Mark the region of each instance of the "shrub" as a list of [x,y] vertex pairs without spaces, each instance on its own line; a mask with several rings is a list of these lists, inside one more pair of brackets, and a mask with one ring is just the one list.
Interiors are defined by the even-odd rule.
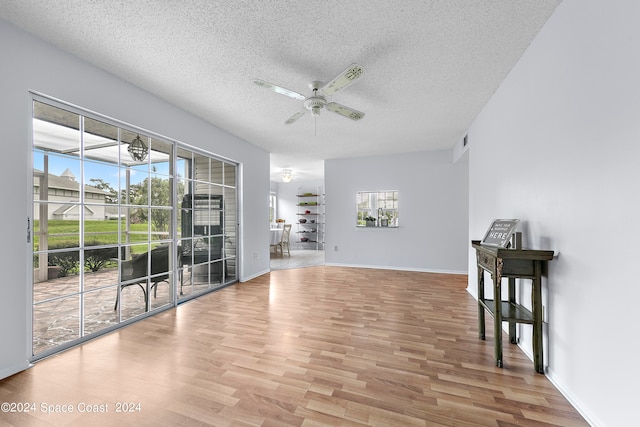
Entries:
[[49,265],[55,265],[60,267],[61,269],[57,277],[65,277],[72,273],[77,273],[79,270],[79,251],[73,249],[73,251],[53,253],[49,255]]
[[[94,272],[95,272],[102,268],[112,260],[118,257],[118,252],[117,247],[106,247],[108,248],[85,249],[85,261],[84,259],[85,267]],[[92,242],[88,242],[87,245],[97,245],[101,242],[94,241]]]
[[[79,261],[79,249],[75,249],[64,252],[60,252],[50,253],[48,258],[50,266],[59,266],[61,269],[57,277],[65,277],[71,274],[77,274],[80,268]],[[118,257],[118,252],[117,247],[110,247],[106,248],[85,249],[85,256],[84,263],[85,267],[93,272],[95,272],[102,268],[113,259]],[[50,244],[49,249],[53,250],[69,248],[77,248],[77,243],[69,241],[61,241]],[[100,245],[99,241],[86,242],[88,246],[95,245]]]

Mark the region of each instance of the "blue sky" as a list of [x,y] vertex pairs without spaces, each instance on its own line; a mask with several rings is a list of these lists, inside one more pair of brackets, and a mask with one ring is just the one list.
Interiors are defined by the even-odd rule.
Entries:
[[[101,179],[115,189],[119,189],[119,174],[122,181],[122,186],[124,187],[125,174],[126,168],[119,168],[115,165],[100,162],[84,161],[86,184],[91,185],[90,179],[94,178]],[[79,182],[80,181],[81,173],[81,161],[76,157],[54,155],[50,153],[49,158],[49,173],[60,176],[66,169],[70,170]],[[148,165],[144,164],[131,167],[131,184],[136,184],[142,182],[149,174]],[[33,155],[33,167],[44,172],[44,153],[40,151],[34,150]],[[169,176],[169,166],[168,162],[162,162],[152,166],[157,174],[165,175]]]

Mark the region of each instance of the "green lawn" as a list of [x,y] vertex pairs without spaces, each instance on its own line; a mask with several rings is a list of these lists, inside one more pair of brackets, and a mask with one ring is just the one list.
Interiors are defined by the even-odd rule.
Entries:
[[[75,220],[48,220],[49,248],[74,247],[79,246],[79,242],[80,222]],[[85,221],[85,243],[94,242],[99,245],[118,244],[118,220],[97,220],[95,221]],[[130,230],[135,233],[139,232],[140,234],[131,234],[129,241],[132,243],[141,242],[143,243],[148,241],[148,224],[143,223],[141,224],[130,224]],[[39,221],[34,221],[34,248],[39,248],[39,236],[40,226]],[[124,240],[125,221],[121,220],[121,228]]]

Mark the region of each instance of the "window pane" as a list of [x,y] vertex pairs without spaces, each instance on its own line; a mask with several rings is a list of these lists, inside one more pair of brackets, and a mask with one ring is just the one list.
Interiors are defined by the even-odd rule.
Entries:
[[223,182],[223,162],[218,160],[212,159],[210,160],[211,168],[211,177],[210,182],[213,183],[220,184],[220,186]]
[[125,246],[121,248],[120,277],[120,282],[133,282],[140,281],[148,275],[148,264],[149,248],[148,244],[142,244],[136,245]]
[[118,200],[119,180],[119,174],[120,170],[116,165],[107,163],[93,162],[84,162],[84,168],[85,185],[84,187],[85,199],[86,203],[116,204]]
[[170,231],[171,220],[171,216],[172,208],[150,208],[150,218],[151,222],[152,236],[153,240],[165,240],[171,238]]
[[34,110],[33,129],[33,141],[34,147],[42,150],[60,153],[64,153],[69,156],[79,157],[80,149],[80,136],[79,129],[80,119],[79,115],[59,108],[35,101],[33,106]]
[[172,144],[166,141],[151,137],[150,140],[150,152],[151,171],[155,173],[167,176],[173,175],[170,164],[170,156],[172,152]]
[[[115,276],[112,272],[106,270],[112,270],[117,267],[118,251],[118,246],[106,246],[89,248],[84,250],[84,262],[85,280],[84,284],[85,288],[91,285],[98,286],[108,284],[109,279],[115,283]],[[94,274],[99,272],[102,274]]]
[[219,260],[223,258],[223,248],[224,240],[222,236],[210,237],[209,242],[210,249],[209,256],[209,260],[212,261]]
[[79,250],[63,251],[52,253],[45,252],[37,255],[38,259],[38,266],[43,266],[42,273],[39,268],[34,270],[33,284],[33,290],[34,302],[39,302],[60,296],[76,294],[80,291],[79,260]]
[[137,283],[121,286],[120,295],[118,302],[118,308],[121,320],[126,320],[143,314],[147,311],[148,301],[148,295],[146,294],[148,286],[148,279],[144,278]]
[[[70,217],[71,213],[79,211],[80,205],[76,204],[69,207],[67,219],[51,219],[46,222],[42,221],[39,222],[40,230],[39,236],[40,246],[40,250],[68,248],[72,248],[79,247],[80,241],[79,236],[80,228],[80,224],[78,220]],[[48,208],[50,209],[56,205],[52,205]]]
[[177,187],[176,202],[178,206],[178,208],[180,208],[185,194],[189,193],[188,189],[189,189],[190,184],[189,184],[188,180],[182,179],[178,179],[177,182]]
[[236,225],[238,221],[237,215],[236,190],[227,188],[224,193],[225,194],[224,201],[224,222],[225,244],[225,257],[236,256],[236,247],[237,243],[236,238]]
[[224,184],[227,186],[231,186],[235,187],[236,185],[236,165],[233,165],[228,163],[224,163]]
[[181,263],[184,265],[193,265],[193,255],[194,243],[192,239],[181,239],[178,244],[181,255]]
[[193,227],[192,229],[193,221],[193,211],[190,209],[186,209],[184,208],[180,210],[178,232],[179,230],[179,237],[191,237],[193,234]]
[[[118,222],[115,220],[85,220],[84,225],[84,246],[114,245],[118,243]],[[105,211],[107,206],[87,206],[87,209],[91,209],[97,211]],[[117,255],[113,255],[113,257],[117,257]]]
[[120,250],[117,245],[101,247],[90,247],[85,249],[84,254],[84,261],[85,265],[84,272],[84,279],[83,283],[84,289],[90,289],[102,287],[112,284],[114,285],[119,282],[118,267],[118,262]]
[[118,163],[118,128],[114,126],[95,119],[84,117],[84,133],[83,137],[84,151],[84,158],[117,165]]
[[124,177],[124,182],[122,183],[123,203],[133,205],[142,205],[146,206],[150,204],[149,186],[150,174],[127,168],[121,172]]
[[172,199],[171,195],[172,189],[172,183],[170,178],[166,176],[153,174],[151,178],[151,189],[150,200],[152,206],[165,206],[169,207],[172,206]]
[[[79,313],[80,303],[80,296],[76,295],[70,297],[33,305],[33,353],[36,354],[73,340],[80,337],[80,317]],[[64,324],[64,327],[59,327],[60,322]]]
[[[194,154],[194,169],[192,178],[200,182],[207,184],[207,186],[210,181],[210,165],[209,158],[198,154]],[[196,187],[195,192],[199,192]]]
[[156,276],[156,279],[163,279],[156,282],[152,277],[152,285],[149,298],[151,310],[174,303],[173,302],[173,289],[171,285],[173,276],[173,273],[169,272],[165,275]]
[[[74,201],[78,202],[80,199],[80,183],[77,177],[80,177],[81,161],[77,158],[65,155],[59,155],[48,153],[34,152],[34,185],[38,185],[38,200],[50,200],[62,203],[68,201]],[[65,197],[56,197],[58,196],[67,196]]]
[[144,174],[149,172],[149,157],[150,138],[143,134],[122,128],[120,128],[120,138],[121,143],[120,148],[120,161],[123,166],[128,166],[133,170],[137,171]]
[[114,286],[106,288],[84,293],[84,334],[94,333],[115,325],[118,323],[118,312],[114,310],[114,306],[117,296],[117,286]]

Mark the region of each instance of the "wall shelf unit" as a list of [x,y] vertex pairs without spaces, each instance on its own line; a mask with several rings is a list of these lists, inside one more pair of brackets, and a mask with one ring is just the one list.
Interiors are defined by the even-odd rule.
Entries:
[[307,249],[324,250],[324,195],[319,187],[313,191],[308,191],[298,188],[297,199],[297,223],[295,244],[302,249]]

